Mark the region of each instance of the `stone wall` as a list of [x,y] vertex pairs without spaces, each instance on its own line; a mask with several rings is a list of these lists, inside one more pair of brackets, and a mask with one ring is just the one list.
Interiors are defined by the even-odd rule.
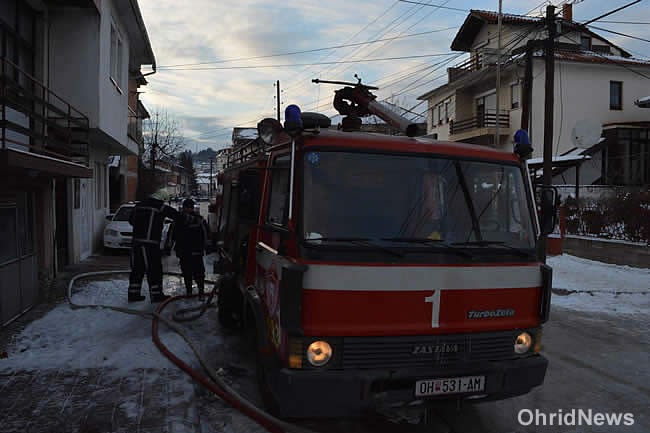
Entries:
[[592,260],[621,265],[627,265],[635,267],[650,268],[650,246],[626,242],[618,241],[595,239],[591,239],[586,237],[566,235],[563,240],[563,252],[567,254]]

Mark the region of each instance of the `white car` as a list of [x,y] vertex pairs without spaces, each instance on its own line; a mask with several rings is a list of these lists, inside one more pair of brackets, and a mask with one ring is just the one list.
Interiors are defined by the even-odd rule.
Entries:
[[[121,205],[115,214],[110,214],[106,216],[108,223],[104,231],[104,247],[107,249],[130,249],[132,244],[133,232],[133,228],[129,222],[129,218],[136,204],[132,201]],[[163,249],[168,231],[170,226],[171,220],[167,219],[164,224],[161,239],[160,248]]]

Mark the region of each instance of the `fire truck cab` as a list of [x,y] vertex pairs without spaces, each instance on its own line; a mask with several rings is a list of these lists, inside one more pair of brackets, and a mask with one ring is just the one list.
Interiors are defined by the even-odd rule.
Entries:
[[365,409],[420,400],[430,403],[438,399],[484,400],[501,399],[526,393],[543,382],[548,362],[540,353],[543,323],[549,316],[552,270],[538,260],[536,251],[540,228],[526,164],[517,155],[471,144],[319,128],[319,120],[301,118],[305,123],[299,132],[267,129],[272,119],[259,123],[260,139],[233,153],[224,173],[218,270],[225,275],[218,299],[220,324],[232,328],[252,327],[257,335],[258,377],[267,408],[284,417],[338,416],[358,414]]

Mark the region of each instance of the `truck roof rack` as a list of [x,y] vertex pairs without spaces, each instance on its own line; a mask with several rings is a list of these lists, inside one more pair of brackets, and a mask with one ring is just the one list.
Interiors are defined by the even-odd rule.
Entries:
[[255,138],[240,146],[234,147],[232,151],[227,154],[225,168],[229,168],[233,166],[241,164],[247,161],[255,159],[262,155],[266,155],[266,145],[260,138]]

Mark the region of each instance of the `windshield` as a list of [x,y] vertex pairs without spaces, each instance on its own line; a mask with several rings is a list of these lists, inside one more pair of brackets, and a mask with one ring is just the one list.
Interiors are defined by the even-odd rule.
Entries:
[[304,163],[304,239],[351,237],[369,239],[425,239],[453,244],[475,242],[475,246],[487,245],[492,242],[518,248],[534,248],[533,228],[521,171],[518,166],[433,157],[407,156],[327,151],[323,152],[306,152]]
[[112,221],[128,221],[133,209],[133,206],[121,206],[115,216],[114,216]]

